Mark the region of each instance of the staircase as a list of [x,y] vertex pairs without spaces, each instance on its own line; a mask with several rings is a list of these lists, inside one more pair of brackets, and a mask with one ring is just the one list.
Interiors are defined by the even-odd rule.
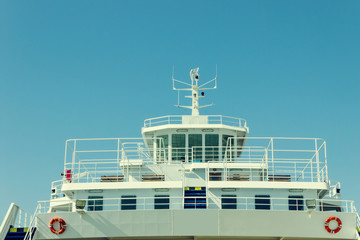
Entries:
[[[31,219],[35,219],[32,216],[15,204],[13,203],[12,202],[0,227],[0,240],[6,240],[10,239],[19,240],[23,240],[27,234],[32,238],[36,230],[36,228],[31,225]],[[29,231],[31,234],[29,235]],[[30,225],[30,230],[29,228]]]
[[[4,240],[22,240],[24,239],[26,234],[28,230],[28,228],[14,228],[11,226]],[[32,230],[32,234],[31,239],[35,233],[36,229],[37,228],[33,228]]]
[[358,240],[360,240],[360,219],[359,215],[356,210],[355,206],[353,204],[353,212],[355,213],[356,217],[356,229],[358,233],[359,237],[358,235]]

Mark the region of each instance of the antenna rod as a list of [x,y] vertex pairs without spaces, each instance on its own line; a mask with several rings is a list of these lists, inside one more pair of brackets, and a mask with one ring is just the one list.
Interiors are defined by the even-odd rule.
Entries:
[[[172,77],[173,83],[173,88],[174,90],[178,90],[178,105],[175,105],[178,107],[190,109],[192,110],[192,116],[199,116],[199,109],[202,108],[206,107],[213,106],[213,104],[203,106],[199,106],[199,98],[204,96],[199,96],[199,90],[205,90],[216,89],[217,77],[217,70],[215,78],[205,83],[200,86],[198,85],[199,77],[200,76],[198,72],[200,68],[190,69],[190,74],[191,84],[186,83],[175,79],[173,75]],[[179,105],[179,98],[180,92],[181,90],[186,91],[184,90],[191,91],[192,95],[190,96],[184,96],[187,98],[191,98],[192,100],[192,105],[190,106],[183,106]],[[189,86],[191,86],[191,88],[176,88],[175,86],[175,82],[183,84]],[[216,85],[212,87],[208,87],[202,88],[212,82]]]

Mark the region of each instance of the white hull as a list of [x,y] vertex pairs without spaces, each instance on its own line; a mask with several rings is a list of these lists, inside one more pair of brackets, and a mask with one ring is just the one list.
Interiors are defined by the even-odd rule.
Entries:
[[[334,213],[329,212],[307,211],[292,211],[240,210],[197,210],[184,209],[186,210],[162,210],[154,211],[148,210],[87,212],[83,214],[75,212],[42,214],[38,216],[36,239],[134,239],[231,239],[358,239],[355,224],[355,213],[335,213],[343,221],[343,228],[336,234],[328,233],[324,227],[325,220]],[[67,225],[66,231],[60,235],[53,234],[49,229],[49,221],[54,217],[61,217],[66,221]]]

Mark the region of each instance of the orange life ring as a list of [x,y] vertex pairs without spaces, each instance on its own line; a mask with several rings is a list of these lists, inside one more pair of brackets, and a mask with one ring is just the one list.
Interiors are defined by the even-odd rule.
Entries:
[[[330,216],[332,217],[327,218],[325,222],[325,228],[327,232],[334,234],[338,233],[340,231],[342,227],[342,221],[338,218],[334,216]],[[331,221],[336,221],[337,223],[337,228],[335,229],[331,229],[329,226],[329,225]]]
[[[66,223],[62,218],[58,218],[56,217],[52,219],[51,220],[49,224],[50,231],[55,234],[62,234],[66,229]],[[54,225],[55,222],[59,222],[59,230],[55,230]]]

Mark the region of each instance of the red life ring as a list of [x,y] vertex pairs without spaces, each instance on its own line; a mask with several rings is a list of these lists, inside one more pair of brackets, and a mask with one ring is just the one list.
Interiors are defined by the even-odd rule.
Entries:
[[[58,218],[56,217],[52,219],[51,220],[49,224],[50,231],[55,234],[62,234],[66,229],[66,223],[62,218]],[[55,222],[59,222],[59,230],[55,230],[54,225]]]
[[[340,231],[342,227],[342,221],[338,218],[334,216],[330,216],[332,217],[327,218],[325,222],[325,228],[327,232],[334,234],[338,233]],[[331,221],[336,221],[337,223],[337,228],[335,229],[331,229],[329,226],[329,225]]]

